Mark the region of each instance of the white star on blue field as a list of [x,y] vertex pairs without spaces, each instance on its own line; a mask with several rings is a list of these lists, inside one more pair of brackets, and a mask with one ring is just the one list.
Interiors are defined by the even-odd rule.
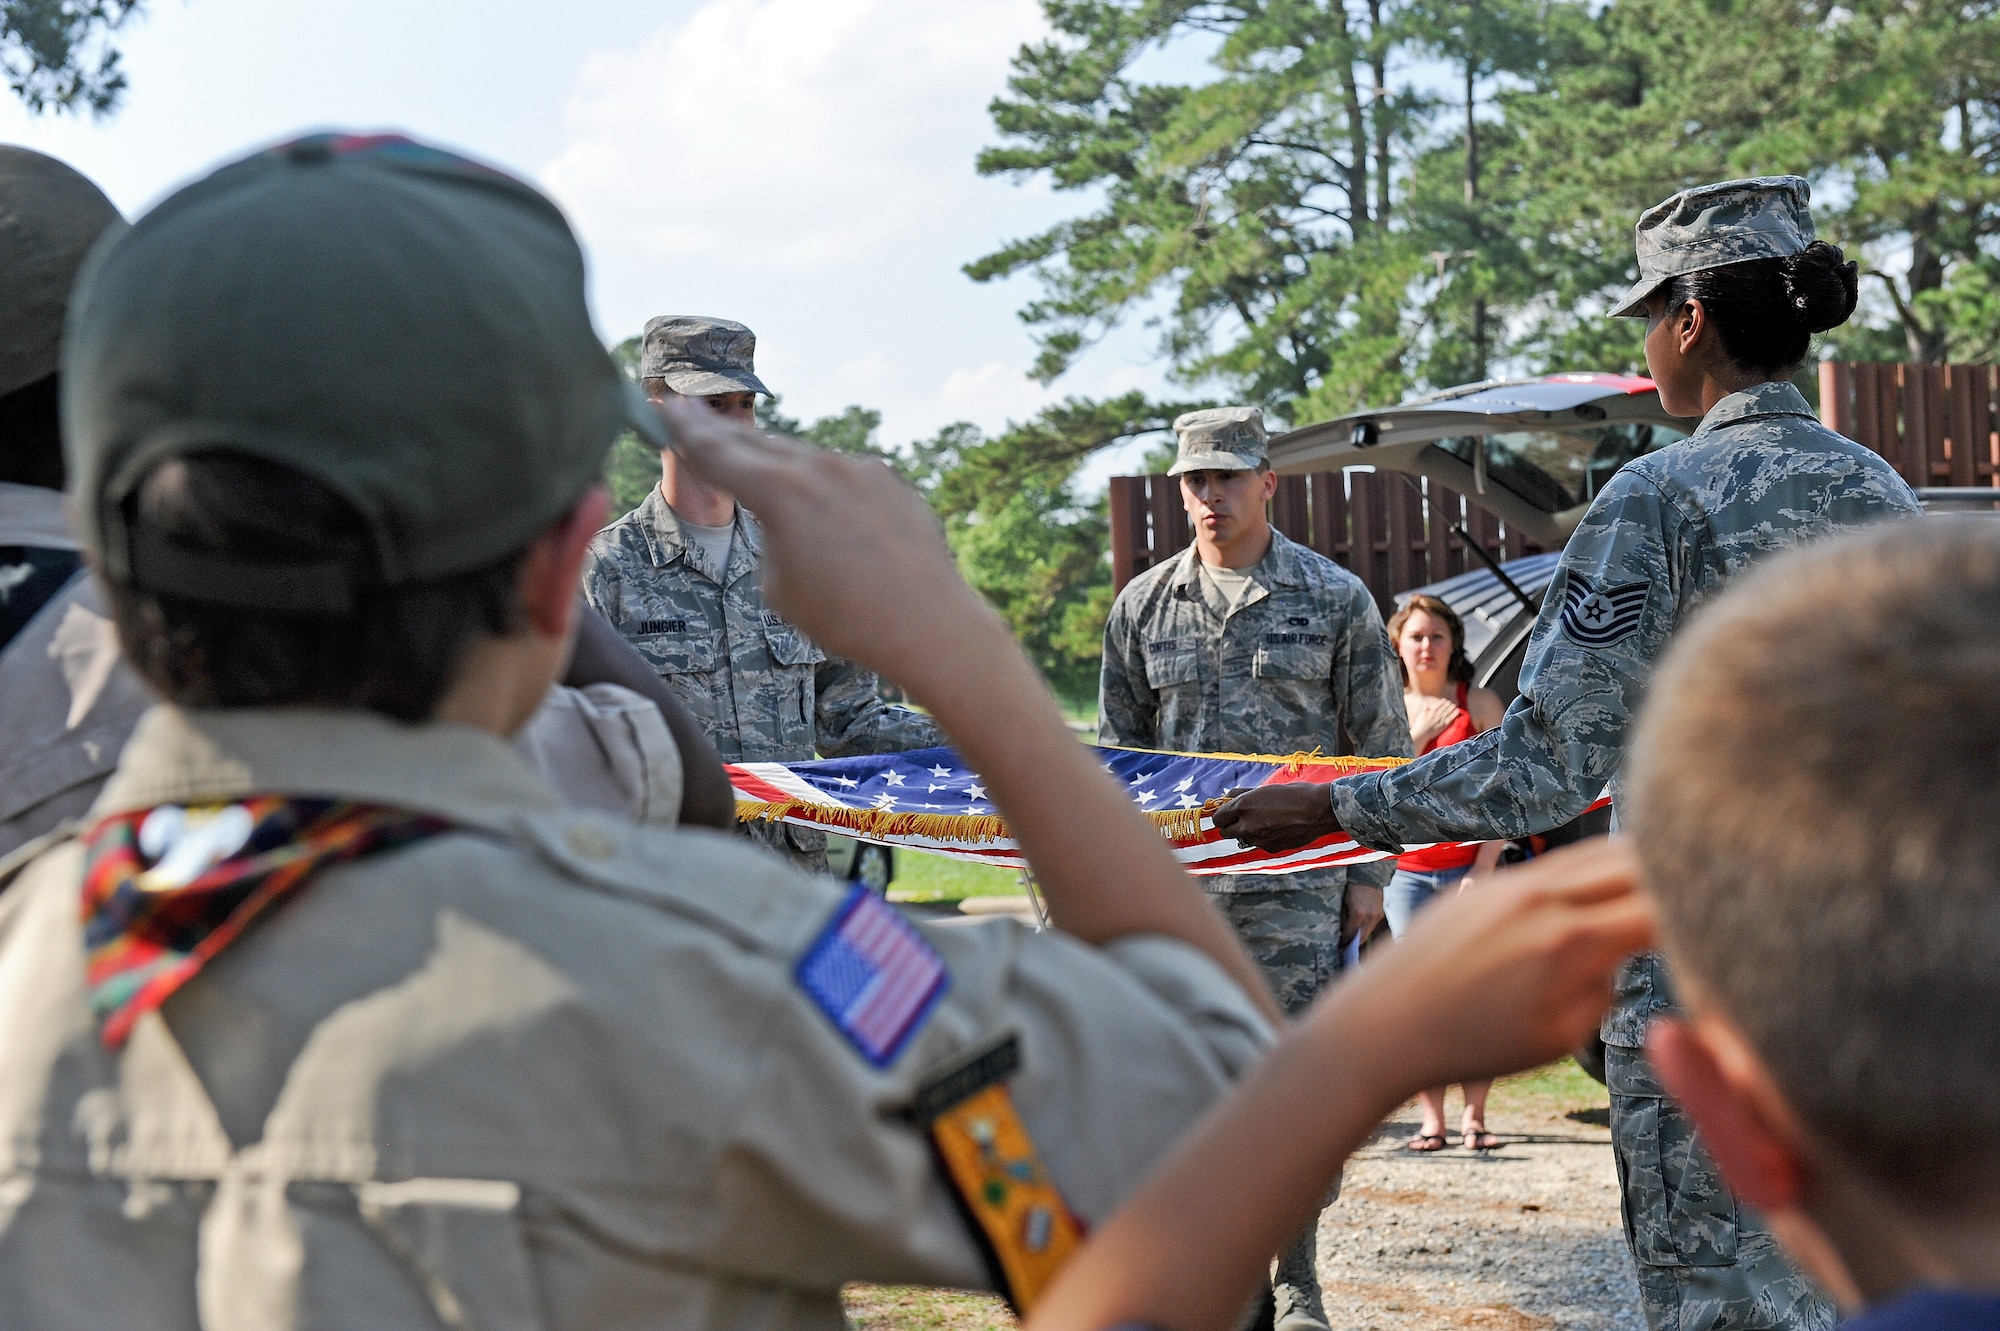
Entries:
[[[981,815],[994,813],[983,778],[965,765],[953,749],[940,747],[897,753],[787,764],[792,771],[835,804],[882,812]],[[1235,788],[1260,785],[1272,775],[1272,764],[1253,761],[1161,754],[1092,746],[1105,770],[1127,790],[1136,806],[1149,812],[1195,809]]]

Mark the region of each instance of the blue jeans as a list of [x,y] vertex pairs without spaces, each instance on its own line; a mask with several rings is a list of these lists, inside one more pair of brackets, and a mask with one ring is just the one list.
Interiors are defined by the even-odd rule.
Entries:
[[1466,876],[1470,869],[1470,865],[1457,868],[1432,871],[1397,870],[1384,890],[1384,910],[1393,938],[1403,937],[1416,912],[1434,896],[1453,885]]

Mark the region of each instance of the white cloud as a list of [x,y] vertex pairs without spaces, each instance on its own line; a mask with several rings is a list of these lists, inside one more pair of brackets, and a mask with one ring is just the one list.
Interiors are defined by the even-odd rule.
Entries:
[[903,367],[881,350],[869,350],[858,356],[852,357],[836,365],[833,370],[833,377],[840,382],[853,385],[857,391],[893,382]]
[[680,262],[705,257],[803,270],[878,256],[947,222],[978,186],[968,149],[990,135],[984,102],[1001,88],[1011,55],[1044,30],[1035,0],[711,0],[683,23],[669,24],[634,50],[596,53],[587,61],[566,109],[567,142],[543,178],[601,244],[615,237]]
[[1034,382],[1016,365],[995,361],[970,369],[953,370],[945,379],[936,395],[940,412],[951,419],[984,422],[1025,419],[1056,395]]
[[1020,47],[1048,35],[1037,0],[699,0],[661,16],[656,30],[625,46],[591,53],[569,92],[562,145],[538,176],[574,219],[591,259],[593,308],[608,339],[626,337],[659,312],[698,312],[741,320],[757,331],[759,374],[783,397],[785,413],[809,421],[857,403],[883,412],[882,440],[899,445],[964,419],[992,432],[1061,396],[1159,386],[1150,334],[1120,333],[1049,391],[1026,378],[1034,342],[1014,313],[1035,288],[1028,276],[976,285],[960,269],[968,261],[1090,206],[1090,197],[976,175],[974,157],[999,137],[987,114]]
[[961,273],[963,263],[1094,206],[1094,195],[976,176],[974,155],[1000,138],[987,113],[1020,46],[1047,36],[1037,0],[600,0],[568,7],[554,26],[531,0],[349,0],[343,5],[274,5],[268,0],[207,0],[159,7],[122,36],[132,87],[126,110],[110,120],[33,115],[0,94],[0,138],[53,152],[91,175],[129,212],[248,147],[327,125],[403,128],[538,179],[570,211],[588,255],[592,309],[607,340],[634,335],[651,315],[689,311],[740,319],[759,333],[759,368],[793,415],[810,420],[856,403],[883,411],[883,439],[901,444],[964,418],[994,432],[1055,397],[1167,388],[1139,316],[1046,391],[1024,377],[1036,347],[1015,312],[1036,293],[1030,276],[977,285]]

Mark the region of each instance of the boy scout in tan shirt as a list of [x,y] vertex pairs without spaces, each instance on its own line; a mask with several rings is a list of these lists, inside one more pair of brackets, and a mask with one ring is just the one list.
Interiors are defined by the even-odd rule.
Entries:
[[[77,291],[64,355],[65,421],[82,537],[134,666],[173,701],[147,714],[81,834],[16,856],[0,906],[0,1301],[9,1328],[840,1327],[844,1280],[1000,1286],[1028,1305],[1077,1241],[1265,1048],[1276,1011],[1250,962],[1126,799],[1075,743],[1002,625],[962,583],[923,502],[877,465],[761,438],[698,408],[671,412],[684,456],[763,517],[772,605],[835,649],[900,677],[977,764],[1039,873],[1060,932],[913,925],[873,894],[808,877],[722,833],[659,829],[565,808],[507,744],[559,673],[576,620],[576,576],[607,503],[597,472],[607,446],[628,423],[665,446],[664,416],[627,390],[587,321],[580,254],[556,208],[518,181],[402,139],[323,135],[256,155],[180,191],[95,255]],[[264,653],[255,672],[205,649],[248,631]],[[877,517],[858,533],[835,515],[865,508]]]
[[[60,161],[22,147],[0,147],[0,335],[0,856],[84,813],[91,807],[152,696],[122,658],[98,588],[80,571],[81,548],[63,508],[64,467],[59,432],[59,347],[69,294],[89,249],[107,229],[123,226],[117,210],[92,182]],[[551,687],[543,705],[515,738],[516,746],[572,806],[610,810],[647,823],[734,823],[734,809],[720,765],[685,711],[613,632],[599,621],[573,660],[569,676],[579,687]]]

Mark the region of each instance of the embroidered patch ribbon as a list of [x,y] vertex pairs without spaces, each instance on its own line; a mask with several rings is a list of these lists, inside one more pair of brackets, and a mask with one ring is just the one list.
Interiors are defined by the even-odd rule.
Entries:
[[108,817],[86,833],[82,904],[88,994],[106,1048],[121,1048],[141,1014],[157,1008],[262,914],[296,892],[318,871],[368,854],[400,847],[448,829],[446,820],[401,809],[332,800],[260,796],[225,805],[187,807],[168,805]]
[[909,1113],[913,1120],[928,1127],[935,1155],[980,1243],[998,1285],[1018,1314],[1026,1316],[1083,1241],[1083,1228],[1062,1197],[1017,1110],[1007,1084],[1020,1065],[1019,1038],[1010,1032],[997,1042],[974,1048],[926,1076],[918,1087]]

